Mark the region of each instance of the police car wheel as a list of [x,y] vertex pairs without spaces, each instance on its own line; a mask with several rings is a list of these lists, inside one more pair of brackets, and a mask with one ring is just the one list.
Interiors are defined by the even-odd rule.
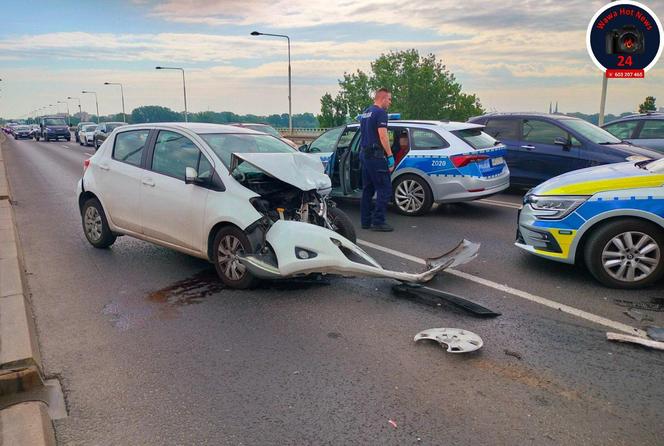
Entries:
[[646,287],[658,281],[664,274],[664,230],[652,223],[642,220],[630,218],[626,218],[609,222],[598,228],[591,234],[585,246],[584,258],[587,266],[592,275],[600,282],[608,287],[627,289],[634,289]]
[[416,175],[406,174],[397,178],[393,185],[393,201],[398,212],[404,215],[421,215],[429,211],[433,204],[433,200],[432,193],[426,181]]

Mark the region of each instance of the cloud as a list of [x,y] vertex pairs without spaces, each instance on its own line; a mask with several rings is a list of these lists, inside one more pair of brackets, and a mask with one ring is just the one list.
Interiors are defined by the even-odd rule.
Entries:
[[433,2],[423,2],[419,0],[401,0],[397,3],[390,0],[373,0],[369,2],[345,1],[333,2],[321,0],[276,0],[269,2],[254,0],[168,0],[153,3],[152,12],[154,16],[173,22],[205,24],[210,26],[237,25],[265,25],[275,29],[305,28],[333,24],[354,24],[371,23],[385,25],[402,25],[418,28],[432,29],[442,33],[457,32],[471,33],[477,31],[492,32],[515,28],[541,31],[548,30],[558,31],[585,28],[588,20],[599,7],[605,3],[601,0],[508,0],[489,2],[485,0],[440,0]]

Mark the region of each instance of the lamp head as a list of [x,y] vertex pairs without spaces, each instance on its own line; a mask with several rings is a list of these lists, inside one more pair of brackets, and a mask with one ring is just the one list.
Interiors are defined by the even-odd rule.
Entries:
[[250,34],[253,36],[257,36],[263,34],[257,31],[252,31]]

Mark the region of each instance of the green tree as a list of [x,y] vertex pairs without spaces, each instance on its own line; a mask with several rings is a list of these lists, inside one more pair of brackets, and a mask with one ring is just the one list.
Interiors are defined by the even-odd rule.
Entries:
[[372,95],[375,90],[382,87],[389,88],[393,96],[391,110],[400,113],[403,119],[442,119],[464,121],[470,117],[485,113],[477,95],[462,92],[462,87],[455,77],[435,55],[420,56],[416,49],[383,54],[371,64],[371,72],[368,74],[358,69],[355,73],[344,73],[343,78],[339,80],[340,91],[334,99],[328,92],[321,99],[321,113],[318,118],[321,126],[326,127],[343,124],[347,119],[353,119],[372,103]]
[[131,122],[134,123],[159,122],[171,122],[184,120],[182,115],[166,107],[158,106],[142,106],[133,110],[131,114]]
[[321,114],[317,116],[318,123],[323,128],[335,127],[346,123],[348,112],[347,107],[340,96],[334,98],[327,92],[321,99]]
[[645,113],[655,111],[657,110],[655,102],[656,102],[656,98],[652,96],[648,96],[647,98],[646,96],[644,103],[640,104],[639,107],[639,113]]

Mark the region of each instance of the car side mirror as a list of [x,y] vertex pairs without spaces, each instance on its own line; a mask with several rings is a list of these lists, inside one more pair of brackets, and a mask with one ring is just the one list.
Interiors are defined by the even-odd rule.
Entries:
[[570,143],[568,139],[563,137],[556,137],[554,140],[554,144],[556,145],[560,145],[564,147],[566,147],[570,145]]
[[190,167],[186,167],[185,172],[185,184],[195,184],[200,182],[197,171],[194,168]]
[[298,151],[303,152],[308,152],[309,150],[309,146],[306,144],[304,144],[299,147],[298,146]]

